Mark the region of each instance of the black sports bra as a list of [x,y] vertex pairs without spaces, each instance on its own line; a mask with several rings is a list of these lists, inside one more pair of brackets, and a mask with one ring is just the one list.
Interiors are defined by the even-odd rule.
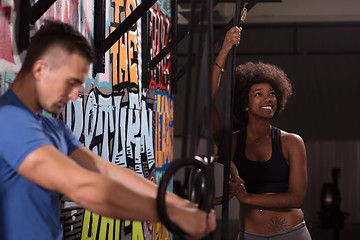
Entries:
[[252,193],[284,192],[288,192],[289,178],[289,167],[283,155],[281,143],[281,130],[272,126],[271,134],[272,136],[272,155],[270,159],[264,162],[256,162],[247,159],[245,155],[246,135],[246,129],[241,129],[237,138],[237,144],[233,161],[238,170],[240,178],[244,180],[247,192]]

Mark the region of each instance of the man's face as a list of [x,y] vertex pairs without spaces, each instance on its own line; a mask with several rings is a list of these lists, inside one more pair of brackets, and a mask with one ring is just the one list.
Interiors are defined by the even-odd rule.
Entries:
[[38,107],[50,113],[54,113],[58,112],[60,108],[66,105],[69,100],[76,100],[81,86],[84,82],[89,69],[90,62],[85,58],[77,53],[69,54],[62,50],[58,50],[55,54],[49,54],[45,57],[45,61],[48,63],[37,82],[37,103]]

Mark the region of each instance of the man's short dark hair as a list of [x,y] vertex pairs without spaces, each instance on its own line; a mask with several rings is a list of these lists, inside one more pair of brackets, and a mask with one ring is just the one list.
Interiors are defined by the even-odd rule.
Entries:
[[44,25],[36,33],[32,38],[29,45],[26,57],[22,66],[22,71],[30,71],[34,63],[45,53],[51,48],[55,47],[59,47],[64,50],[70,54],[75,53],[79,54],[84,57],[92,63],[96,62],[95,61],[95,54],[93,49],[86,38],[78,31],[72,27],[72,26],[59,21],[45,21]]

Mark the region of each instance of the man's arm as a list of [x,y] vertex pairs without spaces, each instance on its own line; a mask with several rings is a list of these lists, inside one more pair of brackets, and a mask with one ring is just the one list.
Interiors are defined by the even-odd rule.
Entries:
[[[151,197],[156,199],[157,195],[158,186],[154,183],[142,177],[140,177],[133,171],[127,168],[121,167],[107,161],[92,152],[88,149],[84,147],[80,147],[71,153],[70,157],[80,165],[85,168],[89,170],[97,172],[101,174],[110,178],[115,181],[121,182],[126,178],[126,185],[130,188],[140,193]],[[183,206],[191,206],[195,207],[195,204],[187,200],[181,198],[176,195],[171,193],[167,193],[167,200],[173,203],[180,204]]]
[[[61,193],[65,195],[85,208],[109,217],[120,218],[125,218],[131,220],[135,218],[140,218],[140,220],[158,221],[154,199],[150,198],[133,191],[124,184],[120,184],[107,177],[84,168],[60,152],[54,147],[50,145],[46,145],[37,149],[28,155],[18,169],[19,174],[36,184],[44,188]],[[131,204],[136,201],[138,204]]]
[[[156,199],[157,187],[151,183],[127,169],[113,165],[117,169],[116,173],[118,181],[112,180],[114,172],[107,172],[111,177],[98,173],[109,171],[107,166],[99,161],[107,162],[101,158],[94,161],[92,157],[93,153],[88,150],[83,150],[89,157],[91,164],[85,165],[85,158],[77,162],[59,152],[56,148],[50,145],[46,145],[37,149],[28,155],[21,164],[18,169],[19,174],[36,184],[44,188],[62,193],[83,207],[104,216],[122,219],[144,221],[159,221],[156,206]],[[206,214],[194,207],[184,207],[185,204],[174,204],[167,201],[167,209],[171,220],[191,236],[195,238],[199,238],[215,229],[215,215],[212,211],[209,216],[208,231],[206,221]],[[86,149],[81,147],[70,155],[76,159],[80,156],[84,156],[81,149]],[[146,189],[150,186],[150,190]]]

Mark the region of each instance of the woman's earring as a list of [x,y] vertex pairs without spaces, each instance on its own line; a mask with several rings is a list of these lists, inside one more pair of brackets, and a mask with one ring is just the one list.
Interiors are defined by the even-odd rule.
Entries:
[[243,111],[248,111],[250,109],[247,107],[243,109],[245,110]]

